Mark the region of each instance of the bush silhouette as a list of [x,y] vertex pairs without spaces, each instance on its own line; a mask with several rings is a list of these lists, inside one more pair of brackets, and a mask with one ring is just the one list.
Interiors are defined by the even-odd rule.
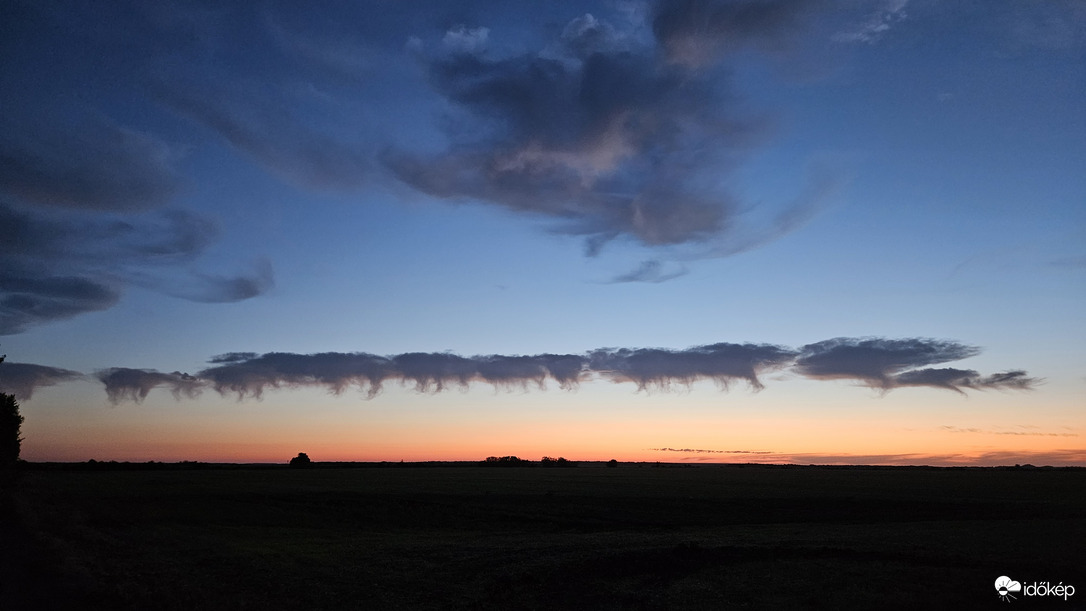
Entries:
[[312,466],[312,462],[306,453],[300,452],[296,457],[290,459],[289,464],[291,467],[298,468],[307,468]]

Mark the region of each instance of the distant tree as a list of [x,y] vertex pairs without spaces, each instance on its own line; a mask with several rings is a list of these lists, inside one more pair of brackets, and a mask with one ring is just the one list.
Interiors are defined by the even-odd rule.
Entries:
[[607,463],[607,467],[612,468],[614,468],[618,466],[618,462],[616,459],[612,459]]
[[306,453],[300,452],[297,456],[293,458],[289,461],[289,466],[296,468],[306,468],[312,466],[312,462]]
[[519,457],[513,456],[504,456],[500,457],[494,456],[489,456],[483,461],[483,465],[488,466],[499,466],[503,467],[516,466],[522,463],[530,463],[530,461],[522,461]]
[[14,395],[4,393],[0,393],[0,467],[6,470],[14,467],[19,458],[23,438],[19,435],[24,418],[19,412],[19,406]]

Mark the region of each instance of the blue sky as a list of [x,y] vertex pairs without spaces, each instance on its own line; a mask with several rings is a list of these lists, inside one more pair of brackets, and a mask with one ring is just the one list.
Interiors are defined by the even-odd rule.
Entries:
[[[1086,233],[1086,12],[1080,2],[929,2],[915,0],[473,3],[183,3],[46,4],[8,0],[1,4],[4,115],[0,132],[0,353],[0,386],[19,395],[26,416],[24,456],[36,460],[280,460],[308,447],[314,459],[466,459],[498,454],[665,460],[732,459],[757,450],[762,460],[961,464],[1005,462],[1084,464]],[[570,391],[541,355],[572,356],[578,373]],[[380,370],[381,393],[368,399],[364,372]],[[239,402],[225,376],[246,389]],[[413,352],[433,357],[410,366]]]

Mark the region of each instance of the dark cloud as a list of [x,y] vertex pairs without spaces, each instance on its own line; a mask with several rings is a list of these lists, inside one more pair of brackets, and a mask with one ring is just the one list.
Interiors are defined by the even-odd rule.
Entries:
[[10,116],[0,123],[0,192],[29,203],[86,210],[131,211],[145,210],[166,204],[178,190],[180,181],[172,166],[174,155],[166,144],[150,135],[120,126],[102,117],[90,115],[71,123],[56,123],[56,116],[49,121],[34,121],[25,116],[18,120]]
[[452,50],[424,59],[432,87],[461,113],[448,122],[451,147],[437,155],[420,155],[389,148],[381,159],[404,182],[435,197],[478,200],[555,220],[559,232],[586,237],[590,255],[614,237],[628,237],[651,247],[715,239],[732,228],[737,208],[722,179],[738,155],[765,134],[765,121],[745,115],[716,77],[659,59],[655,49],[587,14],[570,22],[558,40],[538,53],[496,58],[476,48]]
[[806,16],[823,3],[818,1],[770,0],[662,0],[657,3],[652,22],[653,32],[669,61],[697,68],[717,61],[723,56],[751,46],[769,52],[779,51],[787,47],[805,25]]
[[229,353],[215,358],[210,362],[218,365],[199,372],[199,376],[208,381],[219,394],[235,393],[239,400],[247,397],[260,398],[266,389],[273,388],[311,386],[323,387],[334,393],[341,393],[350,386],[356,386],[371,397],[376,396],[381,390],[383,382],[392,376],[392,361],[387,358],[364,353],[323,353],[307,355],[287,353],[268,353],[260,356],[250,353]]
[[208,360],[208,362],[214,364],[231,363],[250,360],[260,356],[254,352],[231,352],[215,356]]
[[0,367],[0,392],[14,394],[16,398],[22,400],[31,398],[35,390],[42,387],[51,386],[61,382],[80,379],[84,377],[81,373],[74,371],[53,367],[24,363],[4,362]]
[[263,263],[253,274],[229,278],[204,275],[179,267],[194,261],[214,240],[218,230],[208,220],[185,211],[171,210],[121,216],[109,214],[49,213],[0,203],[0,262],[0,335],[20,333],[35,325],[70,318],[79,314],[107,309],[117,302],[125,285],[140,285],[197,301],[221,302],[245,299],[266,291],[272,284],[271,264]]
[[230,276],[223,276],[203,274],[193,274],[187,283],[162,286],[162,290],[176,296],[201,303],[230,303],[252,298],[263,294],[274,288],[274,274],[270,262],[263,258],[255,265],[255,269],[249,274]]
[[924,369],[905,372],[891,378],[891,383],[894,387],[909,386],[926,386],[951,390],[964,394],[964,389],[1001,389],[1030,390],[1042,381],[1037,378],[1033,378],[1023,371],[1012,371],[984,376],[975,371],[950,368]]
[[548,378],[556,381],[561,389],[572,389],[581,378],[585,358],[573,355],[503,356],[495,355],[468,358],[449,353],[408,353],[387,357],[363,353],[323,353],[307,355],[287,353],[270,353],[259,356],[251,353],[231,353],[213,358],[211,362],[218,365],[199,372],[199,376],[207,380],[220,394],[235,393],[239,399],[249,397],[260,398],[266,389],[307,386],[322,387],[337,395],[353,385],[371,398],[379,394],[386,380],[412,385],[417,392],[439,392],[454,386],[465,388],[473,381],[484,381],[503,388],[526,387],[529,383],[542,388]]
[[196,397],[207,383],[190,375],[178,372],[163,373],[148,369],[110,368],[96,373],[96,377],[104,384],[109,399],[114,405],[128,399],[138,403],[146,398],[151,390],[158,387],[167,387],[175,397],[179,400],[183,396],[190,398]]
[[[859,380],[875,388],[888,389],[898,386],[897,377],[902,373],[913,368],[959,360],[980,354],[980,349],[953,341],[921,338],[903,339],[868,338],[835,338],[802,347],[795,367],[796,371],[808,377],[819,379],[852,379]],[[912,385],[947,387],[953,374],[927,373],[913,372]]]
[[[974,356],[980,350],[954,341],[925,339],[838,338],[794,349],[778,345],[720,343],[675,350],[652,348],[603,348],[582,354],[486,355],[466,357],[448,352],[433,353],[415,352],[389,356],[332,352],[315,354],[231,352],[210,358],[212,366],[184,379],[193,390],[208,385],[221,394],[234,394],[239,399],[260,398],[267,389],[316,387],[339,395],[352,386],[371,399],[379,394],[386,382],[398,382],[420,393],[436,393],[455,388],[466,390],[473,382],[484,382],[505,390],[544,388],[549,380],[564,390],[573,390],[583,381],[597,378],[634,383],[639,391],[670,391],[676,386],[689,388],[696,382],[710,380],[726,391],[734,381],[744,381],[755,391],[763,389],[759,375],[788,368],[814,379],[855,379],[882,390],[913,386],[947,389],[962,393],[966,390],[1003,389],[1030,390],[1041,381],[1019,370],[983,376],[972,370],[920,368],[916,367]],[[123,372],[112,379],[111,398],[141,398],[157,385],[175,386],[178,374],[160,374],[152,370],[117,369],[98,375],[104,381],[115,372]]]
[[67,319],[85,313],[111,308],[119,299],[119,292],[107,285],[87,278],[64,276],[36,277],[7,272],[0,272],[0,335],[9,335],[21,333],[33,326],[54,321]]
[[796,353],[788,348],[766,344],[740,344],[720,343],[677,351],[661,349],[602,349],[590,353],[590,368],[615,381],[634,381],[640,390],[657,389],[668,391],[674,382],[689,387],[699,380],[712,380],[725,389],[735,380],[744,380],[756,391],[764,387],[757,377],[760,372],[782,368],[795,358]]

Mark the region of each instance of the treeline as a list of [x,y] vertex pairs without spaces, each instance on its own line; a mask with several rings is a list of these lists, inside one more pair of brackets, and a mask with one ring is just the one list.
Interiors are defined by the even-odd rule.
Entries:
[[482,466],[493,467],[557,467],[561,468],[576,467],[577,463],[561,457],[556,458],[545,456],[538,462],[529,460],[521,459],[516,456],[490,456],[480,463]]

